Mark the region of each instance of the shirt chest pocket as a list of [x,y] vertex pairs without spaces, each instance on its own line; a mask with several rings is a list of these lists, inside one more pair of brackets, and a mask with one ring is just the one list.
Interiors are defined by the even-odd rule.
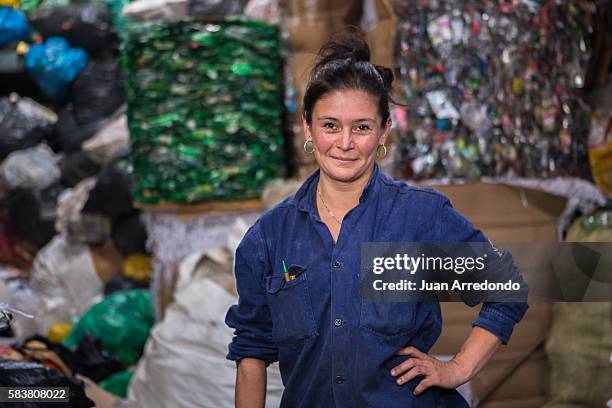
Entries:
[[412,335],[415,331],[416,327],[416,303],[412,302],[371,302],[364,299],[362,302],[360,320],[360,329],[385,338],[391,338]]
[[307,275],[303,267],[292,266],[291,269],[295,275],[295,279],[286,282],[283,275],[275,275],[267,277],[267,298],[272,317],[273,325],[272,334],[275,342],[279,344],[289,344],[294,343],[309,337],[317,335],[317,329],[314,318],[310,296],[308,289]]

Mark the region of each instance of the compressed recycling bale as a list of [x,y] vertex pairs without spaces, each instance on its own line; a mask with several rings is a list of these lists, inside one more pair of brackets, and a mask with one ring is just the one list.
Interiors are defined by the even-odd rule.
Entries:
[[173,22],[148,22],[130,25],[126,37],[124,64],[127,77],[128,123],[132,152],[135,201],[145,203],[173,202],[180,203],[225,199],[242,199],[258,197],[267,180],[284,176],[284,138],[282,128],[283,98],[281,60],[278,28],[261,21],[229,19],[220,22],[210,23],[193,20]]

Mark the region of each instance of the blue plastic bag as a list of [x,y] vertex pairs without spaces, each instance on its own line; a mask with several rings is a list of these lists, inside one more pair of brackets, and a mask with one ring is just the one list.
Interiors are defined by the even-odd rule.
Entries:
[[82,48],[74,47],[70,47],[68,43],[65,39],[58,37],[51,37],[45,43],[33,46],[29,50],[25,57],[25,65],[30,74],[39,87],[49,96],[58,100],[62,100],[66,98],[69,84],[75,79],[79,72],[87,66],[88,60],[87,54]]
[[30,29],[24,13],[20,10],[16,10],[10,7],[0,7],[0,47],[13,41],[20,40],[25,40],[29,38],[30,33]]

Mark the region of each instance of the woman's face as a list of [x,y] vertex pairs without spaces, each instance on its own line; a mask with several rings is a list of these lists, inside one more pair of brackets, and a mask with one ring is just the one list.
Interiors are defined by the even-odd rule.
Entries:
[[385,127],[381,126],[381,118],[378,110],[376,97],[359,90],[343,90],[333,92],[325,95],[315,103],[312,115],[312,122],[310,127],[303,119],[306,140],[312,140],[314,147],[314,156],[322,172],[334,180],[348,182],[356,180],[366,172],[374,163],[377,148],[380,144],[384,144],[392,122],[389,120]]

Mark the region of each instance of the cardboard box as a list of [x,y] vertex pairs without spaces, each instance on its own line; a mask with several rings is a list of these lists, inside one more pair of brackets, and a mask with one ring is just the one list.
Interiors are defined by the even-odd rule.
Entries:
[[[441,185],[431,186],[448,197],[454,207],[485,233],[493,242],[557,242],[557,222],[566,205],[566,199],[540,191],[499,184],[478,182],[459,185]],[[545,403],[548,381],[548,370],[542,342],[547,337],[552,319],[552,304],[531,304],[523,320],[515,327],[513,335],[508,345],[502,346],[483,369],[470,383],[476,400],[486,399],[479,407],[493,408],[540,407]],[[430,353],[441,355],[455,355],[471,330],[471,324],[476,318],[480,308],[472,308],[460,303],[442,303],[443,331]],[[520,269],[520,254],[513,254]]]
[[495,242],[556,242],[558,238],[557,228],[559,218],[566,206],[567,199],[537,190],[492,183],[477,182],[465,184],[429,186],[440,192],[449,198],[453,206],[486,234],[488,238]]
[[296,94],[296,99],[298,107],[298,111],[293,119],[295,124],[302,127],[301,118],[303,97],[309,80],[310,72],[315,62],[316,54],[308,51],[294,52],[289,63],[289,64]]
[[343,31],[348,26],[359,26],[362,13],[362,2],[349,2],[341,0],[294,0],[287,3],[287,15],[285,19],[285,24],[289,32],[291,48],[294,53],[303,52],[317,53],[322,45],[327,41],[332,34]]
[[370,48],[371,54],[371,61],[373,64],[380,65],[393,69],[395,66],[394,57],[398,19],[393,9],[391,0],[375,0],[374,3],[378,21],[374,27],[366,33],[366,38]]
[[297,18],[307,23],[327,20],[327,24],[331,21],[346,25],[358,25],[362,15],[363,9],[363,3],[359,1],[333,0],[289,0],[286,5],[287,15],[288,18]]

